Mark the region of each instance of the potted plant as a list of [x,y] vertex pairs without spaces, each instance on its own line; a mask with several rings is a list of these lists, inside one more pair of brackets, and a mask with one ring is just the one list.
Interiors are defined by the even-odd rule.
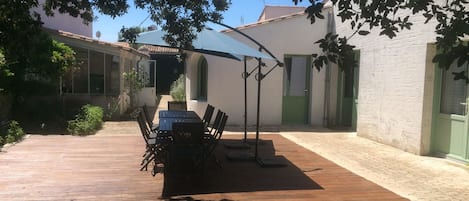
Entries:
[[177,80],[176,80],[171,84],[170,93],[171,96],[173,100],[168,102],[168,110],[187,110],[186,102],[185,87],[185,81],[184,83],[185,76],[182,74],[180,74]]

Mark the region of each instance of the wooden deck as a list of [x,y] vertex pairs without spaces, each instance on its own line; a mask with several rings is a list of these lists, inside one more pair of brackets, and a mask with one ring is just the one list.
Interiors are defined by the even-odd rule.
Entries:
[[[263,144],[259,146],[261,156],[266,157],[276,155],[283,159],[287,166],[279,168],[263,168],[253,162],[235,162],[227,161],[224,154],[231,151],[220,145],[217,151],[217,157],[222,165],[222,169],[213,163],[208,164],[204,175],[194,179],[182,178],[182,180],[164,183],[164,176],[160,173],[154,177],[148,172],[138,170],[143,150],[143,140],[137,136],[91,136],[85,137],[63,136],[33,136],[10,148],[5,152],[0,152],[0,200],[154,200],[163,199],[162,195],[163,189],[172,200],[362,200],[406,200],[401,197],[336,165],[328,160],[293,143],[278,135],[265,135],[261,136]],[[223,142],[240,139],[241,135],[224,135]]]

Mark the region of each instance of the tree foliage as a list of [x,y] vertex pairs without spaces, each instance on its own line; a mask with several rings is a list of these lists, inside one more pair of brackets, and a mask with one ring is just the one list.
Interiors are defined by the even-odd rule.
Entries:
[[[93,19],[93,10],[112,17],[120,16],[126,13],[129,6],[127,0],[82,0],[78,1],[60,0],[45,0],[44,5],[39,5],[38,0],[4,0],[0,5],[0,50],[5,61],[0,66],[0,77],[9,79],[0,79],[0,89],[18,85],[26,73],[31,72],[47,75],[54,75],[63,71],[54,65],[48,67],[47,63],[59,58],[67,59],[68,55],[64,57],[57,55],[50,56],[52,42],[41,33],[41,17],[33,8],[43,9],[47,16],[53,16],[56,12],[82,18],[84,23],[90,23]],[[136,7],[144,9],[151,14],[151,19],[161,26],[168,33],[164,39],[174,47],[191,48],[191,42],[196,37],[195,32],[202,30],[207,21],[218,21],[222,19],[221,13],[228,8],[231,0],[201,0],[193,1],[171,0],[133,0]],[[130,34],[128,38],[133,42],[135,35],[134,30],[129,29],[125,32]],[[62,63],[56,60],[55,63],[60,63],[67,66],[68,62]],[[47,51],[42,51],[45,46]]]
[[49,35],[41,30],[41,23],[39,14],[36,13],[30,14],[31,7],[38,7],[38,2],[34,0],[13,0],[9,1],[2,1],[0,8],[0,61],[0,91],[7,92],[14,92],[19,93],[25,85],[21,84],[30,79],[54,80],[71,66],[75,64],[75,52],[69,47],[62,43],[52,40]]
[[143,9],[147,9],[151,15],[151,19],[159,25],[161,25],[162,29],[168,33],[164,38],[171,46],[188,49],[192,48],[192,40],[196,38],[196,32],[200,32],[204,27],[207,21],[219,21],[223,18],[221,12],[227,10],[230,3],[230,0],[204,0],[192,1],[170,0],[160,0],[156,1],[152,0],[135,0],[136,6]]
[[[463,42],[463,38],[469,35],[469,1],[465,0],[376,0],[372,1],[368,0],[331,0],[333,4],[337,7],[337,15],[343,23],[349,23],[351,29],[355,31],[349,36],[341,36],[338,34],[327,34],[324,39],[317,41],[324,54],[320,55],[314,55],[314,66],[319,69],[328,62],[340,63],[348,63],[354,55],[349,52],[355,47],[348,43],[348,40],[356,34],[363,35],[368,35],[372,29],[379,29],[379,34],[392,39],[400,32],[404,30],[410,30],[414,24],[408,20],[411,15],[420,15],[424,17],[426,23],[432,20],[436,20],[435,34],[436,32],[436,45],[438,52],[433,60],[439,67],[447,69],[456,60],[459,66],[469,61],[469,47]],[[314,1],[310,1],[311,5],[305,10],[312,24],[318,18],[324,18],[321,13],[324,4]],[[460,72],[454,79],[463,79],[469,81],[464,72]],[[303,0],[292,0],[295,4]],[[338,65],[342,67],[347,67],[347,65]]]
[[131,44],[135,43],[137,37],[139,33],[141,33],[147,31],[147,30],[148,29],[137,26],[135,26],[127,28],[124,25],[119,32],[118,35],[118,41],[120,42],[124,42],[131,43]]

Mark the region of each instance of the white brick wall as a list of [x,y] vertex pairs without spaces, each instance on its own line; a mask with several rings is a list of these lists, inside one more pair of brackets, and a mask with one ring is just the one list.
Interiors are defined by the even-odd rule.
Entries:
[[[379,31],[374,28],[368,36],[355,35],[349,42],[357,47],[361,51],[360,62],[358,106],[357,129],[358,135],[391,145],[412,153],[423,154],[429,149],[421,146],[423,144],[428,147],[429,141],[430,129],[422,129],[422,125],[431,125],[431,118],[423,118],[424,87],[433,87],[432,84],[425,85],[425,76],[426,68],[433,68],[433,65],[426,64],[427,54],[427,44],[436,40],[434,31],[435,23],[423,24],[425,20],[422,16],[412,16],[409,20],[413,23],[412,30],[401,31],[395,39],[390,39],[385,36],[379,36]],[[348,36],[352,33],[349,24],[342,24],[340,19],[336,18],[337,26],[337,33]],[[433,94],[427,94],[425,98],[431,98]],[[425,107],[427,111],[432,107]],[[425,111],[426,115],[432,112]]]

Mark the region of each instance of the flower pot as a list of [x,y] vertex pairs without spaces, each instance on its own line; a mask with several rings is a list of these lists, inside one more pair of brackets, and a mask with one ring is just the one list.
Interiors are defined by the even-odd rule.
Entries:
[[183,111],[187,110],[187,106],[186,101],[169,101],[168,104],[168,110],[183,110]]

